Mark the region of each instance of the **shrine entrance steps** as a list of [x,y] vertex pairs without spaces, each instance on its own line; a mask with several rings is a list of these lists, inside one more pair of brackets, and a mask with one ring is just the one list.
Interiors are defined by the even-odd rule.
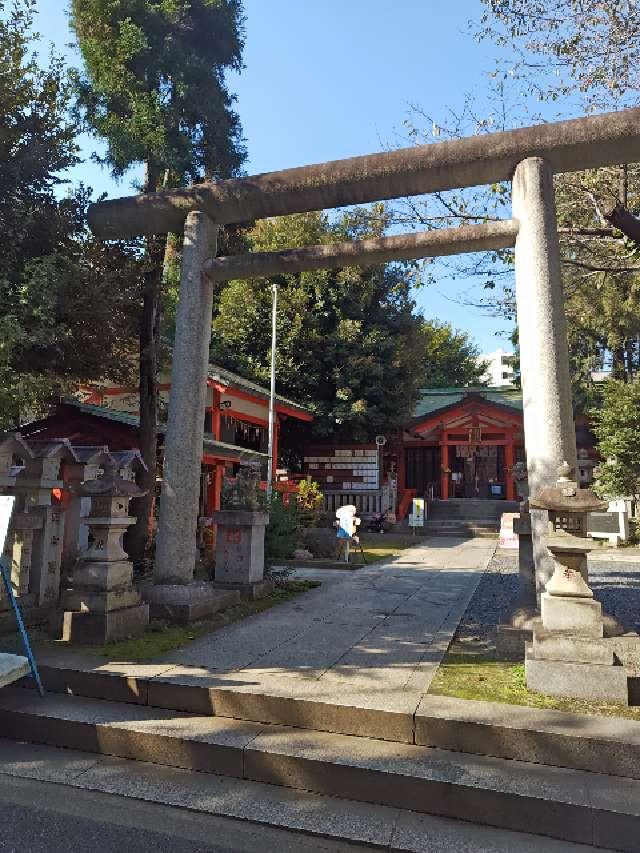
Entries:
[[[430,504],[426,522],[420,532],[427,536],[456,536],[470,538],[475,537],[496,538],[499,532],[501,515],[505,512],[519,512],[519,503],[501,500],[450,499],[448,500],[435,500]],[[408,530],[408,521],[404,519],[395,529]]]
[[40,655],[40,670],[47,692],[42,700],[27,680],[0,691],[0,774],[21,775],[222,814],[399,851],[455,850],[575,853],[596,847],[640,853],[640,723],[445,698],[428,693],[429,684],[495,547],[485,540],[442,540],[407,550],[392,564],[365,567],[356,573],[325,572],[321,587],[276,608],[230,626],[150,664],[107,663],[79,655]]
[[430,518],[437,520],[454,520],[484,522],[499,524],[502,513],[507,512],[519,512],[519,502],[502,500],[492,500],[457,498],[459,499],[437,500],[432,502],[430,510]]
[[[169,685],[164,708],[148,705],[154,694],[144,677],[106,672],[83,683],[78,674],[45,672],[45,679],[59,691],[40,699],[35,690],[15,686],[0,692],[0,773],[36,778],[272,824],[399,851],[470,849],[477,851],[585,851],[594,847],[637,853],[640,849],[640,723],[427,696],[412,715],[377,712],[378,720],[336,715],[308,704],[284,703],[266,695],[230,705],[224,701],[228,690]],[[122,697],[117,701],[65,694],[65,690]],[[469,845],[469,823],[483,825],[472,829],[489,835]],[[451,847],[436,847],[433,840],[447,834]],[[196,714],[177,709],[197,706],[210,712]],[[490,827],[505,831],[498,845]],[[373,721],[379,737],[367,736]]]

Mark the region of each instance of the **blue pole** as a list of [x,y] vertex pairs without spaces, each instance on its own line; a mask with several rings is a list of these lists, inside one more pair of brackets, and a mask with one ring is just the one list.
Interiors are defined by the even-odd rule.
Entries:
[[31,672],[41,697],[44,696],[44,691],[34,657],[31,648],[27,633],[18,604],[14,594],[10,576],[10,569],[5,558],[0,556],[0,571],[5,589],[13,608],[25,651],[31,670]]

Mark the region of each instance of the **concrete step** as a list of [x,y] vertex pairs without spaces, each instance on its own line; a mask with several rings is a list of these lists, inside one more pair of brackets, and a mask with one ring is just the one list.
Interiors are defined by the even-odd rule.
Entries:
[[[363,845],[396,853],[434,853],[448,851],[471,851],[479,853],[590,853],[599,848],[407,811],[260,783],[115,758],[103,758],[87,753],[0,739],[0,801],[29,807],[34,802],[47,802],[47,810],[54,812],[73,808],[75,814],[103,815],[105,803],[119,824],[135,827],[150,826],[177,839],[187,837],[208,847],[212,839],[239,835],[237,821],[255,824],[264,850],[284,850],[296,853],[363,849]],[[157,805],[166,807],[159,814]]]
[[382,806],[447,817],[520,832],[530,832],[572,842],[640,852],[640,782],[600,774],[406,744],[279,726],[267,726],[219,717],[201,717],[128,704],[49,694],[43,700],[32,691],[12,687],[0,693],[0,731],[9,738],[216,774]]
[[29,662],[26,657],[14,654],[0,653],[0,687],[4,687],[17,681],[29,674],[30,670]]
[[462,536],[488,538],[494,538],[498,536],[499,529],[497,524],[479,521],[474,522],[468,521],[458,521],[428,520],[425,524],[422,530],[424,535],[448,536]]
[[[159,665],[123,665],[122,669],[88,671],[40,665],[40,673],[47,691],[137,705],[150,714],[179,712],[236,719],[259,724],[271,724],[371,738],[589,771],[598,771],[640,780],[640,722],[618,718],[597,717],[494,703],[465,700],[428,694],[414,698],[409,694],[388,692],[383,698],[369,694],[349,694],[337,688],[333,693],[315,690],[314,681],[303,685],[296,679],[281,679],[277,686],[232,684],[228,680],[196,669],[180,667],[164,671]],[[31,679],[26,679],[20,686],[33,687]]]

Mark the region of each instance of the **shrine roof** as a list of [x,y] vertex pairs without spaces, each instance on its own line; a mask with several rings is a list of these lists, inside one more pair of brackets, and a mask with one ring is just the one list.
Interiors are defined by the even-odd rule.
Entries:
[[465,398],[470,396],[483,398],[487,403],[519,412],[523,412],[523,400],[521,390],[509,388],[483,387],[468,387],[464,388],[454,388],[422,389],[420,398],[414,410],[413,419],[423,419],[441,410],[453,408],[463,403]]
[[[138,416],[101,406],[82,403],[74,399],[66,399],[58,408],[52,419],[64,411],[65,407],[69,407],[82,414],[100,419],[127,427],[137,431],[139,427],[139,420]],[[204,454],[218,458],[245,461],[262,461],[268,458],[267,454],[218,441],[209,433],[205,433],[203,443]],[[48,418],[44,418],[40,421],[24,425],[23,429],[27,432],[26,438],[31,447],[33,443],[28,434],[30,426],[46,425]],[[166,424],[158,423],[158,432],[163,435],[166,431]],[[133,446],[138,442],[136,434]],[[55,429],[59,430],[57,423]]]
[[[209,380],[228,386],[235,387],[254,395],[259,398],[268,400],[270,395],[270,390],[240,375],[218,366],[219,365],[209,364],[208,373]],[[276,402],[294,410],[305,416],[305,420],[312,416],[312,412],[306,407],[286,397],[276,394]]]

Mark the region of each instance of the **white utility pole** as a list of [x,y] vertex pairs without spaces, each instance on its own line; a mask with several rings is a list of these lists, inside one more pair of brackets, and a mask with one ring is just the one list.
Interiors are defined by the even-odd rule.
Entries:
[[277,285],[274,281],[272,288],[273,295],[272,308],[271,362],[269,414],[268,453],[267,494],[268,498],[271,498],[273,487],[273,481],[275,476],[273,455],[275,424],[275,388],[276,366],[276,343],[277,294],[278,292]]

